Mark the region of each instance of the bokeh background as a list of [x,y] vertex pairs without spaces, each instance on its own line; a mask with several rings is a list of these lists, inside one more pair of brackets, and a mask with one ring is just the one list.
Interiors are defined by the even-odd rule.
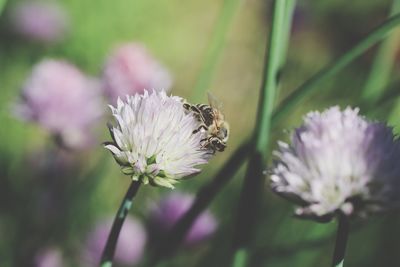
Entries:
[[[171,93],[195,102],[207,102],[206,94],[200,94],[194,89],[203,86],[222,102],[224,112],[231,126],[231,135],[227,150],[217,155],[197,177],[182,182],[175,190],[185,194],[193,194],[210,180],[234,150],[251,135],[254,125],[271,11],[271,0],[213,0],[191,1],[167,0],[82,0],[46,1],[62,10],[62,24],[51,37],[44,37],[21,31],[16,25],[16,10],[20,5],[34,2],[34,0],[9,0],[0,18],[0,267],[39,266],[44,267],[75,266],[91,266],[105,237],[97,228],[113,217],[130,181],[120,172],[111,155],[101,146],[102,142],[110,139],[106,124],[111,118],[107,105],[109,101],[104,95],[101,104],[104,113],[95,126],[92,145],[81,148],[69,149],[57,142],[50,131],[34,121],[21,118],[15,111],[15,105],[24,100],[21,95],[34,66],[44,59],[58,59],[68,61],[87,75],[101,80],[107,59],[115,48],[126,43],[140,43],[170,74],[172,80]],[[279,98],[282,99],[314,73],[346,51],[387,17],[390,10],[391,1],[300,0],[297,4]],[[271,193],[266,182],[251,258],[252,266],[282,267],[287,266],[328,266],[333,248],[335,223],[318,224],[293,218],[291,205]],[[362,93],[377,50],[375,46],[296,107],[294,111],[274,128],[271,150],[275,147],[275,140],[288,138],[287,132],[300,123],[302,115],[310,110],[323,109],[332,105],[361,106],[361,113],[375,119],[387,120],[399,133],[400,120],[396,93],[387,101],[372,106],[362,101]],[[174,258],[169,259],[164,266],[223,266],[224,256],[232,241],[235,217],[245,168],[245,164],[213,202],[208,211],[214,222],[198,241],[182,247]],[[400,215],[393,213],[353,222],[346,266],[400,266],[398,231]],[[130,214],[131,226],[123,246],[125,253],[116,266],[140,266],[165,223],[152,221],[155,206],[160,206],[172,192],[168,189],[145,186],[140,190]],[[395,38],[391,48],[393,66],[387,88],[395,92],[399,84],[399,46]],[[44,14],[24,12],[34,24]],[[48,21],[44,26],[57,26],[57,19]],[[91,98],[78,101],[83,105],[90,102]],[[179,206],[187,200],[182,200],[173,205]]]

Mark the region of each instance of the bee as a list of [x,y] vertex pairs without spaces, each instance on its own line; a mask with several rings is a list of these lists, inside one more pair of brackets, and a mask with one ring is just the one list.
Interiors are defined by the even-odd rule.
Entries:
[[200,131],[205,131],[207,134],[206,138],[201,140],[201,146],[212,150],[213,154],[217,151],[222,152],[226,148],[226,144],[229,137],[229,124],[225,120],[223,113],[221,111],[221,103],[214,97],[208,92],[208,100],[209,104],[197,104],[193,105],[188,103],[184,103],[183,107],[190,112],[192,112],[201,124],[198,128],[193,131],[193,135],[194,134]]

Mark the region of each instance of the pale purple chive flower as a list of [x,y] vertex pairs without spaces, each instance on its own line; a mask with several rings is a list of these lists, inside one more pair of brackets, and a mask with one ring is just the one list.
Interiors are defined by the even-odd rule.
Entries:
[[11,23],[14,30],[20,35],[32,40],[47,43],[54,43],[60,41],[65,37],[69,27],[68,17],[64,9],[55,1],[42,1],[22,1],[15,6],[11,11]]
[[[162,234],[167,233],[173,226],[188,210],[191,206],[194,200],[194,195],[178,192],[173,192],[165,197],[156,205],[152,206],[150,216],[151,222],[155,229]],[[196,244],[210,237],[215,231],[217,227],[217,222],[214,216],[209,211],[205,211],[197,218],[184,240],[185,244],[190,245]]]
[[199,128],[199,122],[192,113],[187,113],[183,106],[183,101],[180,97],[169,96],[163,91],[159,92],[155,91],[151,92],[144,91],[144,94],[136,94],[132,96],[127,96],[126,102],[118,99],[117,107],[110,106],[117,123],[115,127],[109,126],[113,142],[107,142],[104,148],[110,150],[121,167],[123,173],[131,176],[133,180],[154,185],[172,188],[179,179],[199,172],[198,165],[207,163],[211,153],[200,144],[206,133],[200,131],[194,134],[193,131]]
[[30,76],[27,80],[23,88],[22,97],[21,101],[15,107],[15,111],[18,116],[26,120],[36,122],[51,133],[58,137],[65,146],[72,148],[79,148],[84,147],[93,141],[92,136],[90,132],[101,117],[103,113],[103,107],[101,95],[98,82],[86,76],[74,66],[64,61],[54,60],[47,59],[41,62],[34,67]]
[[48,248],[40,251],[39,252],[35,257],[34,262],[34,267],[62,267],[64,266],[63,261],[63,259],[61,251],[55,248]]
[[[114,263],[119,265],[128,266],[132,266],[136,264],[141,260],[147,240],[147,237],[145,229],[139,221],[131,217],[127,217],[123,225],[118,241],[114,258]],[[89,234],[83,250],[82,260],[84,265],[82,266],[93,267],[98,266],[104,248],[110,231],[112,226],[113,221],[110,219],[108,220],[100,221]]]
[[311,112],[305,116],[303,125],[295,130],[291,137],[290,145],[279,141],[279,150],[274,152],[278,158],[272,171],[272,187],[275,192],[298,202],[300,206],[296,211],[297,215],[323,221],[329,220],[338,212],[351,216],[355,215],[363,217],[370,212],[383,210],[399,205],[400,195],[399,185],[400,179],[400,145],[398,139],[394,137],[391,128],[382,123],[369,121],[358,114],[359,109],[353,109],[349,107],[342,111],[337,107],[332,107],[321,113],[317,112]]
[[127,95],[133,95],[137,93],[142,94],[144,90],[169,91],[172,84],[172,80],[171,76],[164,66],[155,59],[143,45],[136,43],[127,43],[116,48],[109,57],[104,67],[103,74],[103,86],[106,94],[112,104],[116,103],[118,97],[124,97]]

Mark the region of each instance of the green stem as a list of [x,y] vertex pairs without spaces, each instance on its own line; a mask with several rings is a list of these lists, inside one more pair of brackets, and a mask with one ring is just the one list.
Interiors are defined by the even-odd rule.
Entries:
[[343,267],[344,259],[346,248],[348,238],[349,228],[349,221],[348,219],[345,215],[341,214],[338,217],[338,227],[334,252],[332,264],[332,267]]
[[335,61],[318,72],[299,87],[284,100],[280,104],[275,111],[272,118],[273,124],[277,123],[284,116],[298,103],[309,94],[318,88],[324,82],[336,74],[373,45],[387,36],[387,34],[400,24],[400,14],[394,16],[386,21],[373,31],[355,46]]
[[214,179],[199,190],[195,200],[189,209],[175,225],[168,234],[166,238],[160,241],[160,243],[155,252],[152,258],[153,262],[148,266],[154,266],[157,262],[170,256],[176,251],[193,224],[201,213],[205,210],[222,189],[231,179],[238,170],[247,157],[249,150],[249,143],[246,142],[238,148],[217,174]]
[[108,237],[106,245],[103,252],[100,264],[100,267],[111,267],[112,265],[116,247],[120,232],[126,217],[131,207],[133,198],[136,194],[140,186],[141,182],[139,181],[132,181],[132,182],[125,196],[122,201],[119,209],[114,220],[110,233]]
[[224,46],[224,42],[228,33],[229,26],[232,20],[241,0],[225,0],[223,4],[221,14],[218,18],[216,25],[215,30],[213,34],[205,57],[205,61],[200,72],[200,75],[193,91],[192,98],[190,98],[194,101],[200,101],[204,97],[206,90],[208,90],[216,68],[219,60],[222,54],[222,51]]
[[246,250],[242,249],[241,249],[237,251],[234,257],[233,263],[232,267],[241,267],[246,266],[247,261],[248,261],[247,257],[248,257]]
[[[285,64],[289,45],[289,41],[291,33],[291,29],[292,25],[294,11],[296,6],[296,0],[283,0],[286,1],[285,14],[285,18],[286,18],[283,25],[281,46],[279,47],[280,53],[279,51],[279,56],[280,60],[279,65],[280,72],[283,72],[283,68]],[[274,104],[279,98],[279,90],[275,95]]]
[[286,60],[287,51],[288,51],[289,42],[291,31],[293,19],[293,15],[296,5],[297,0],[286,0],[285,16],[286,18],[284,22],[284,26],[283,33],[282,43],[280,55],[280,65],[281,67],[285,64]]
[[282,48],[285,37],[285,31],[289,30],[286,26],[286,14],[287,2],[284,0],[275,0],[269,40],[265,60],[265,73],[261,88],[257,117],[257,125],[254,133],[253,144],[253,151],[244,181],[239,203],[239,207],[233,244],[233,249],[235,253],[233,266],[238,267],[245,266],[248,258],[247,251],[255,226],[257,213],[263,186],[265,165],[267,156],[269,136],[271,124],[271,118],[276,94],[278,87],[278,75],[282,66]]
[[374,103],[369,102],[365,101],[361,101],[357,104],[360,108],[360,109],[365,111],[367,116],[370,117],[374,117],[374,114],[378,114],[383,111],[385,111],[385,109],[389,104],[393,104],[393,102],[397,100],[397,99],[400,95],[400,93],[398,89],[400,85],[400,82],[394,82],[389,85],[390,86],[385,87],[385,89],[382,95],[374,101]]
[[7,0],[0,0],[0,15],[1,15],[4,8],[6,4]]
[[[362,98],[366,101],[373,102],[383,94],[384,89],[387,85],[390,79],[390,75],[393,68],[394,63],[400,36],[400,32],[397,31],[390,36],[390,37],[383,41],[378,50],[375,58],[369,75],[363,91]],[[389,16],[390,17],[400,12],[400,0],[394,0],[392,6]]]
[[258,107],[257,120],[258,124],[255,130],[255,140],[256,150],[260,152],[263,156],[264,159],[266,156],[269,137],[269,133],[271,125],[271,117],[274,106],[274,101],[278,86],[278,75],[281,68],[281,57],[282,55],[281,48],[284,44],[282,43],[285,36],[283,32],[285,23],[286,0],[276,0],[274,3],[274,11],[273,15],[269,42],[267,48],[267,52],[265,62],[265,73],[261,88],[261,93]]

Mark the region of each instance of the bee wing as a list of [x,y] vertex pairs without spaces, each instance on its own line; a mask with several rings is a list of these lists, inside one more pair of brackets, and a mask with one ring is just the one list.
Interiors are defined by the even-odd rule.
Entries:
[[210,93],[212,92],[207,92],[208,100],[210,106],[219,110],[222,110],[222,103],[212,94]]

